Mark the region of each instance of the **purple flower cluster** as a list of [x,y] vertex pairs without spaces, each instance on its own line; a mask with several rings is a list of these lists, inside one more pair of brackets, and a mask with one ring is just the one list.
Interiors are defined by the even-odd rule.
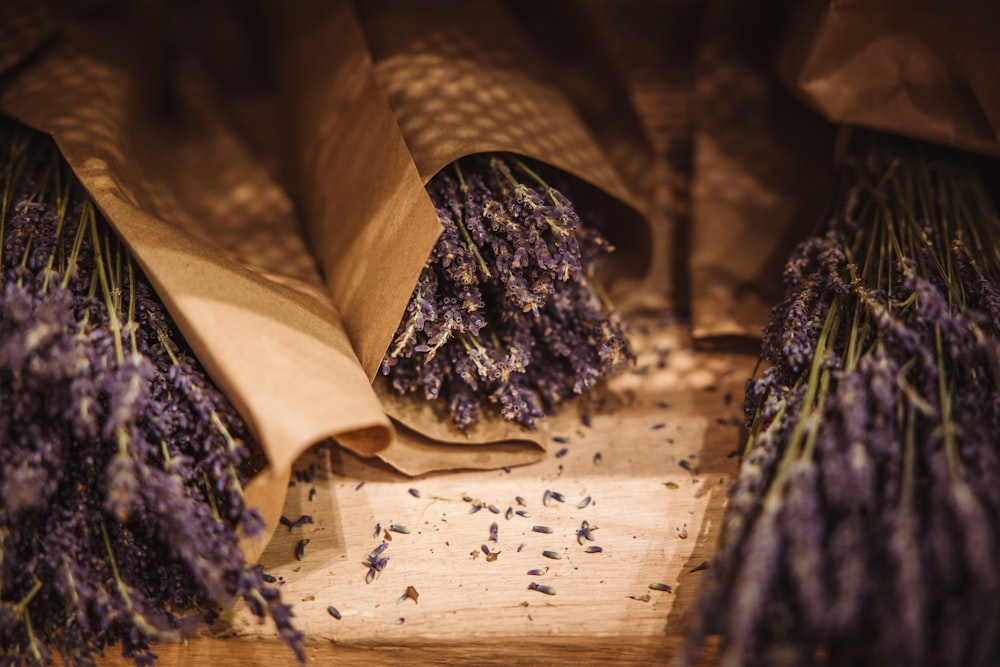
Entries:
[[774,309],[763,337],[764,374],[747,385],[746,416],[750,433],[739,474],[733,483],[714,562],[701,596],[688,661],[706,633],[721,633],[723,664],[983,666],[1000,664],[1000,392],[1000,312],[996,308],[1000,277],[1000,218],[969,158],[905,140],[861,134],[846,164],[836,208],[824,232],[800,245],[785,268],[786,299]]
[[446,401],[455,425],[464,430],[479,420],[483,406],[496,406],[502,418],[533,428],[559,402],[583,393],[633,358],[623,324],[600,289],[596,275],[601,257],[614,249],[600,233],[583,225],[568,197],[546,183],[528,164],[509,156],[483,155],[463,159],[437,175],[427,186],[444,230],[419,279],[381,370],[398,394],[421,394],[428,400]]
[[50,140],[10,121],[0,122],[0,286],[0,652],[3,663],[43,665],[59,659],[73,665],[92,665],[107,647],[116,645],[139,666],[155,662],[154,643],[183,638],[242,595],[255,615],[273,618],[280,634],[302,659],[302,635],[291,624],[291,610],[265,581],[260,569],[247,563],[239,546],[237,528],[252,536],[262,529],[260,516],[243,503],[241,466],[246,459],[248,435],[241,419],[178,341],[178,333],[150,285],[88,199]]

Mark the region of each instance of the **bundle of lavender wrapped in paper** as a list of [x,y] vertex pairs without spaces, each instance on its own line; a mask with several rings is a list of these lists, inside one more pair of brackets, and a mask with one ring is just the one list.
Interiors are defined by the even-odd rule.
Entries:
[[785,268],[786,300],[774,309],[763,339],[764,372],[747,386],[746,417],[750,432],[739,474],[732,487],[716,556],[699,605],[692,650],[708,632],[722,633],[722,664],[825,665],[985,666],[1000,664],[1000,218],[970,158],[899,139],[867,134],[858,136],[844,168],[844,182],[824,231],[799,246]]
[[236,529],[252,535],[261,531],[261,517],[243,503],[241,465],[247,457],[245,425],[179,342],[175,327],[145,277],[94,208],[49,139],[7,120],[0,121],[0,440],[0,664],[49,664],[90,665],[111,645],[140,666],[154,662],[153,644],[186,637],[201,622],[211,622],[240,595],[257,616],[273,618],[279,633],[302,659],[302,635],[291,625],[291,612],[258,568],[245,562]]
[[532,428],[560,402],[586,391],[632,359],[625,329],[595,277],[601,257],[614,249],[598,231],[583,224],[570,201],[523,161],[503,155],[482,155],[460,160],[438,174],[427,186],[444,230],[420,277],[381,370],[399,394],[416,393],[448,404],[453,422],[463,430],[478,422],[483,410],[497,408],[501,417]]

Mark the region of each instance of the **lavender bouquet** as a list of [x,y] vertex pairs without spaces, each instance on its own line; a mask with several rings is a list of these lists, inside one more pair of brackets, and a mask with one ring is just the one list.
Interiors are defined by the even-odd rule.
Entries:
[[415,393],[449,405],[451,418],[461,430],[479,421],[483,409],[497,408],[502,418],[532,428],[560,402],[587,391],[633,358],[624,327],[596,277],[601,257],[614,249],[598,231],[583,224],[569,199],[520,159],[489,153],[460,160],[434,177],[427,186],[444,230],[420,276],[393,342],[380,368],[399,394]]
[[68,665],[91,665],[111,645],[140,666],[155,662],[154,643],[186,637],[201,623],[210,623],[240,595],[257,617],[270,617],[301,661],[303,636],[291,624],[291,612],[258,568],[244,561],[237,530],[253,536],[263,528],[260,516],[245,505],[242,494],[248,435],[237,413],[201,371],[148,282],[77,183],[50,140],[10,121],[1,121],[0,136],[0,472],[0,664],[45,665],[59,657]]
[[981,666],[1000,664],[1000,220],[971,158],[884,135],[860,134],[844,167],[844,181],[823,231],[799,246],[785,268],[786,299],[774,309],[763,337],[764,372],[748,383],[745,408],[749,433],[739,474],[732,487],[709,580],[702,591],[686,663],[707,632],[722,634],[722,664]]

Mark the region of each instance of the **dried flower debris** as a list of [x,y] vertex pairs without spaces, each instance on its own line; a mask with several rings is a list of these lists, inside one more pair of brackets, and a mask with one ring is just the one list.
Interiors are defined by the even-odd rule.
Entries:
[[547,595],[556,595],[556,589],[553,587],[548,585],[540,584],[536,582],[530,582],[527,588]]
[[403,594],[399,598],[398,602],[402,602],[410,598],[416,605],[418,602],[419,594],[414,586],[408,585]]
[[374,581],[380,572],[384,570],[389,560],[389,556],[383,555],[390,543],[384,540],[364,557],[363,563],[368,569],[366,575],[366,583],[370,584]]

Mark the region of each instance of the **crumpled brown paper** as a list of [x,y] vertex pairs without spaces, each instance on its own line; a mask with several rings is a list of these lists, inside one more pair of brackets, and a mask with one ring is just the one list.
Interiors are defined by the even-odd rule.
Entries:
[[706,2],[695,71],[691,249],[689,259],[692,335],[701,346],[757,341],[772,307],[782,298],[781,271],[793,245],[815,228],[826,205],[832,176],[834,127],[796,101],[784,88],[773,69],[774,47],[782,35],[781,15],[770,15],[755,5],[724,0]]
[[[828,195],[834,155],[833,123],[869,127],[993,155],[1000,155],[1000,53],[996,39],[1000,25],[1000,3],[976,1],[946,3],[929,0],[813,0],[771,3],[772,15],[746,3],[717,0],[708,4],[697,73],[691,269],[693,335],[702,343],[735,336],[757,338],[771,306],[781,298],[780,273],[792,245],[806,236],[818,221]],[[801,102],[818,112],[827,122],[818,121]]]
[[811,0],[793,5],[795,13],[779,63],[780,74],[793,92],[834,122],[878,129],[987,154],[1000,156],[1000,50],[996,37],[1000,34],[1000,3],[987,0],[944,2],[933,0],[853,0],[849,1]]
[[[618,287],[640,279],[647,262],[648,231],[638,210],[646,203],[626,185],[570,100],[541,68],[542,59],[499,3],[362,3],[363,22],[359,22],[351,2],[296,1],[271,7],[276,37],[276,75],[293,139],[294,170],[305,221],[332,295],[365,370],[373,380],[441,228],[424,185],[433,175],[460,157],[483,152],[513,152],[545,162],[585,181],[616,221],[614,233],[621,270]],[[378,389],[386,410],[400,426],[394,443],[378,455],[402,471],[417,472],[440,466],[448,457],[426,457],[430,440],[446,443],[457,452],[469,444],[477,448],[446,467],[465,467],[469,460],[484,468],[508,465],[512,451],[518,463],[540,457],[545,436],[501,421],[484,421],[464,434],[421,402]]]
[[[509,150],[550,163],[589,184],[580,188],[617,222],[612,233],[620,248],[612,287],[622,292],[639,283],[648,260],[644,214],[653,206],[641,134],[627,123],[610,123],[624,104],[608,90],[588,109],[579,105],[599,83],[595,73],[553,60],[555,54],[536,50],[499,3],[463,10],[437,26],[433,20],[409,25],[406,5],[367,7],[367,19],[386,24],[366,34],[350,2],[296,2],[277,12],[279,94],[267,103],[285,102],[293,120],[291,146],[248,144],[237,107],[221,97],[212,71],[177,47],[186,35],[181,10],[157,3],[137,5],[97,1],[100,11],[63,14],[55,1],[6,24],[0,58],[0,110],[53,135],[71,166],[148,275],[201,362],[235,404],[262,445],[269,467],[251,481],[246,494],[273,527],[283,501],[291,465],[305,448],[328,437],[364,456],[377,455],[410,475],[438,469],[499,467],[533,462],[544,454],[544,436],[501,421],[462,434],[436,417],[428,403],[403,403],[370,384],[441,227],[423,185],[438,168],[468,153]],[[493,90],[508,116],[491,117],[492,100],[478,99],[452,117],[452,129],[475,126],[479,117],[493,120],[455,142],[419,141],[412,127],[421,114],[436,120],[436,94],[426,95],[400,72],[420,76],[427,57],[445,77],[458,65],[467,91]],[[293,184],[310,227],[308,241],[283,186]],[[286,149],[298,158],[297,181],[275,169]],[[378,70],[372,62],[369,38],[376,32],[386,38]],[[414,49],[415,30],[439,31],[427,50]],[[485,49],[496,25],[507,29],[505,49]],[[456,53],[444,37],[466,34]],[[250,558],[264,545],[247,543]],[[447,5],[438,4],[439,19],[448,13]]]
[[37,50],[56,33],[58,26],[57,18],[45,3],[32,0],[6,0],[0,7],[0,24],[3,38],[0,42],[0,74],[16,66]]
[[[239,410],[264,449],[270,466],[250,482],[246,494],[250,504],[261,509],[271,528],[276,526],[292,464],[306,448],[330,436],[362,455],[371,456],[388,444],[394,431],[356,357],[337,311],[331,306],[288,199],[247,151],[219,114],[211,90],[195,67],[179,67],[171,80],[160,51],[140,22],[131,17],[77,21],[63,26],[56,40],[27,64],[0,78],[0,109],[53,136],[74,171],[139,262],[202,364]],[[269,536],[244,546],[249,558],[255,560]]]

